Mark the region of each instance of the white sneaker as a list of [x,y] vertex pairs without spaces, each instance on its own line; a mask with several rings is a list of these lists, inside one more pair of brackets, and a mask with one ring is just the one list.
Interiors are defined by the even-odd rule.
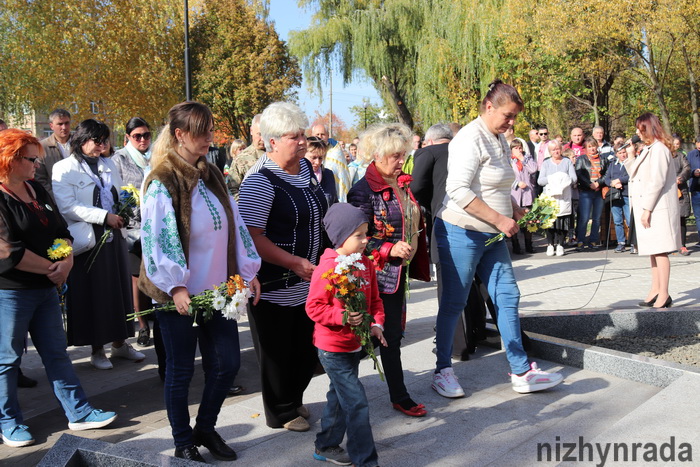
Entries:
[[521,376],[510,373],[513,390],[522,394],[540,391],[551,388],[559,384],[563,381],[563,376],[558,373],[548,373],[540,370],[535,362],[532,362],[530,366],[531,368],[528,372]]
[[97,353],[92,354],[90,360],[91,364],[97,369],[102,370],[108,370],[113,368],[112,364],[105,354],[104,349],[100,349]]
[[142,353],[135,350],[128,342],[124,342],[122,346],[118,348],[112,346],[111,351],[111,357],[118,357],[131,360],[135,362],[139,362],[145,360],[145,355]]
[[439,395],[449,398],[456,398],[463,397],[465,394],[457,380],[458,379],[454,373],[453,368],[449,367],[441,369],[439,373],[435,373],[432,385],[432,387]]
[[546,255],[549,256],[554,256],[555,252],[554,247],[553,245],[548,245],[546,251]]
[[564,256],[565,254],[565,253],[564,249],[562,245],[557,245],[556,248],[556,256]]

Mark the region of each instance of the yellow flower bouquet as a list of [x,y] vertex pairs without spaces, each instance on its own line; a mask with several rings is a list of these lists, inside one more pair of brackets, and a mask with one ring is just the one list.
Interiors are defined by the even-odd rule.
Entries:
[[[122,186],[117,207],[116,215],[123,218],[126,225],[132,219],[136,218],[136,213],[140,204],[140,194],[138,189],[132,183],[125,186]],[[113,229],[106,227],[103,234],[97,242],[87,259],[87,272],[89,272],[103,246],[113,234]]]
[[[545,194],[542,194],[535,199],[531,208],[521,219],[517,221],[519,226],[525,229],[529,232],[533,233],[539,230],[544,230],[552,228],[559,212],[559,208],[557,200]],[[485,245],[488,246],[504,239],[506,235],[502,232],[494,237],[486,241]]]
[[59,239],[55,239],[51,247],[47,250],[48,258],[53,261],[57,261],[67,257],[71,254],[73,250],[66,240],[61,238],[57,238]]

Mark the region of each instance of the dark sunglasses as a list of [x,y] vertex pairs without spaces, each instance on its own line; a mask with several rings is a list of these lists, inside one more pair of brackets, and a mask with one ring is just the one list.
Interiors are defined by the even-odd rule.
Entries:
[[29,161],[33,164],[37,163],[37,162],[39,159],[39,157],[32,157],[20,156],[24,159]]
[[96,137],[91,139],[97,145],[106,145],[108,141],[108,138],[102,138]]
[[151,132],[146,132],[141,134],[139,133],[133,133],[129,136],[137,141],[141,141],[142,139],[146,140],[150,140],[152,135]]
[[548,132],[544,132],[546,133],[539,133],[540,136],[544,136],[548,135]]
[[309,136],[311,137],[307,137],[307,143],[316,144],[321,146],[324,147],[326,146],[326,142],[322,139],[318,137],[314,136]]

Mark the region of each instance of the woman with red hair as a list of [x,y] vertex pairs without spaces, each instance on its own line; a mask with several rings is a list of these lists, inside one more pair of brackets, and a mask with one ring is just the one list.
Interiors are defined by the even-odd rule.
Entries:
[[681,246],[679,218],[679,206],[675,164],[671,155],[672,139],[663,128],[658,118],[650,113],[645,113],[636,119],[637,134],[646,145],[637,157],[633,145],[627,148],[628,156],[625,166],[629,176],[629,196],[635,224],[637,228],[638,249],[640,255],[650,255],[651,261],[652,283],[651,289],[644,301],[638,304],[642,307],[667,308],[673,303],[668,290],[670,278],[670,261],[667,253],[679,250]]
[[10,129],[0,132],[0,428],[4,445],[15,447],[27,446],[35,442],[24,423],[17,395],[17,383],[19,364],[27,332],[31,333],[32,341],[42,359],[49,382],[69,421],[69,429],[82,430],[106,426],[116,419],[116,414],[93,409],[88,402],[68,356],[57,291],[57,287],[64,284],[73,265],[73,254],[51,262],[48,252],[55,239],[62,239],[70,244],[72,240],[66,224],[51,197],[41,184],[33,180],[43,149],[35,137],[21,130]]

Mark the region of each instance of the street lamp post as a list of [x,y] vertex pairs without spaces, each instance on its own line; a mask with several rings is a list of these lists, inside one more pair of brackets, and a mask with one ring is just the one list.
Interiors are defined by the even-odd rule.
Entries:
[[184,0],[184,37],[185,43],[184,54],[185,82],[186,100],[189,101],[191,100],[190,67],[189,62],[189,39],[188,28],[189,30],[188,21],[188,0]]
[[364,116],[364,128],[366,131],[367,127],[367,113],[368,103],[366,99],[363,100]]

